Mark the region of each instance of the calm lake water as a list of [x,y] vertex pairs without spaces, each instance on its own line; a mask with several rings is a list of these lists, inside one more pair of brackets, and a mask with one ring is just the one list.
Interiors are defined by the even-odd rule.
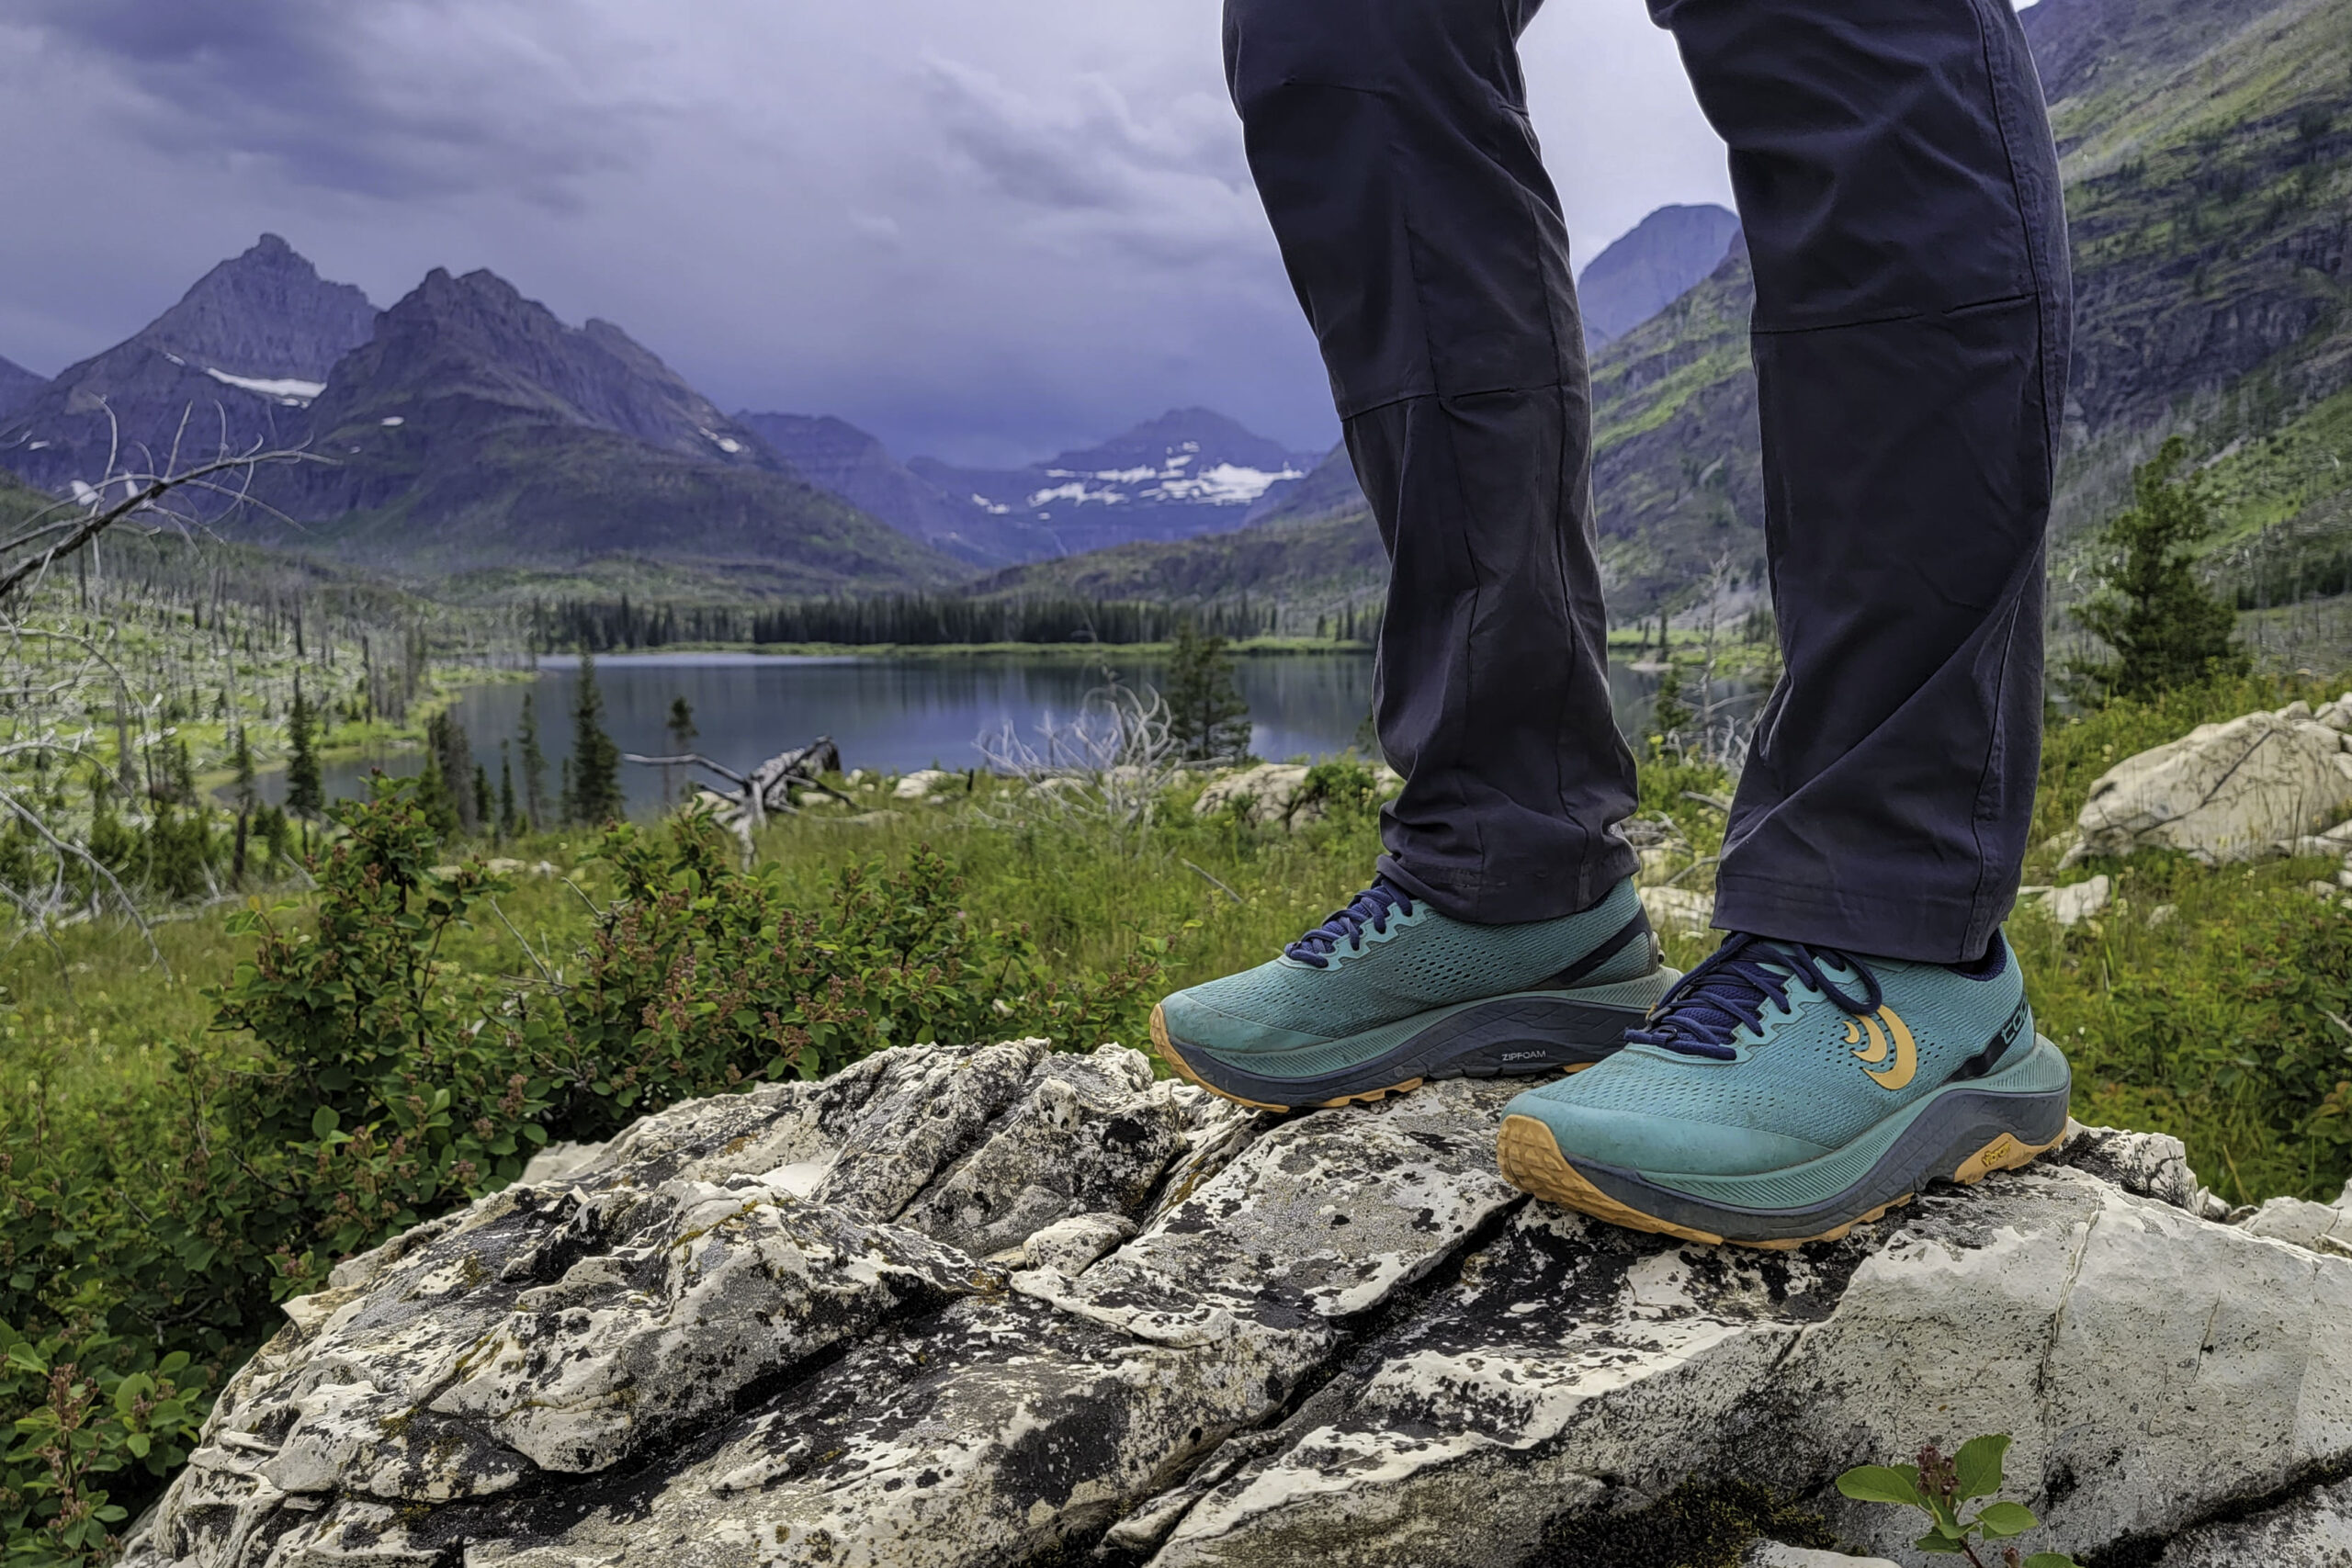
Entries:
[[[1011,722],[1026,734],[1048,715],[1066,719],[1102,679],[1095,665],[1066,659],[860,659],[700,653],[615,655],[596,660],[607,728],[622,750],[659,756],[673,749],[665,727],[673,699],[683,694],[692,705],[699,734],[694,749],[741,772],[780,750],[830,734],[840,748],[844,767],[899,773],[924,767],[967,768],[978,763],[975,738]],[[1357,745],[1366,750],[1373,664],[1369,655],[1249,656],[1237,660],[1238,681],[1253,721],[1252,751],[1268,759],[1329,756]],[[526,692],[534,697],[552,799],[570,743],[578,678],[576,659],[544,658],[537,681],[472,688],[453,710],[495,784],[502,741],[514,739]],[[364,795],[371,768],[403,776],[421,770],[421,753],[401,750],[371,760],[338,760],[322,769],[329,796]],[[1611,667],[1611,684],[1621,728],[1645,720],[1657,679],[1628,668]],[[624,763],[622,779],[633,811],[656,811],[663,801],[662,770]],[[1167,671],[1158,661],[1117,660],[1113,665],[1128,682],[1160,682]],[[282,798],[282,775],[261,780],[265,799]]]

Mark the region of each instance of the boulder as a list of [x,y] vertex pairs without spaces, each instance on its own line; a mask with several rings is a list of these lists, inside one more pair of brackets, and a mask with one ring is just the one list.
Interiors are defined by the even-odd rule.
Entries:
[[1310,769],[1303,764],[1264,763],[1216,778],[1193,803],[1196,815],[1207,816],[1231,808],[1245,820],[1262,825],[1279,822],[1294,826],[1320,818],[1320,805],[1300,801]]
[[2019,902],[2035,901],[2061,927],[2072,927],[2107,908],[2112,897],[2112,881],[2103,873],[2080,883],[2059,886],[2028,886],[2018,888]]
[[1645,886],[1638,887],[1637,896],[1653,927],[1662,933],[1673,932],[1686,936],[1704,936],[1712,927],[1714,902],[1711,895],[1678,887]]
[[904,800],[924,799],[965,782],[965,776],[961,773],[934,769],[925,769],[906,774],[899,779],[891,793],[894,798]]
[[670,1108],[577,1157],[345,1263],[222,1392],[192,1461],[126,1546],[129,1568],[300,1568],[845,1565],[901,1568],[1063,1563],[1377,1567],[1575,1561],[1577,1530],[1625,1527],[1687,1483],[1733,1475],[1771,1490],[1860,1551],[1906,1551],[1916,1524],[1835,1493],[1840,1470],[1996,1430],[2013,1432],[2009,1494],[2045,1517],[2030,1546],[2154,1562],[2168,1540],[2207,1553],[2177,1562],[2311,1561],[2277,1543],[2333,1540],[2345,1515],[2324,1483],[2352,1467],[2352,1259],[2304,1244],[2305,1215],[2250,1227],[2214,1224],[2177,1140],[2081,1130],[2049,1160],[1967,1190],[1939,1185],[1841,1241],[1780,1252],[1702,1247],[1617,1229],[1525,1199],[1496,1173],[1491,1144],[1510,1082],[1448,1081],[1379,1103],[1282,1117],[1216,1101],[1116,1045],[1070,1055],[1023,1042],[887,1050],[821,1083],[774,1085]]
[[2179,739],[2125,759],[2095,782],[2076,821],[2076,840],[2061,863],[2068,866],[2091,854],[2122,855],[2145,847],[2170,848],[2211,864],[2254,858],[2345,821],[2352,808],[2352,693],[2314,713],[2304,702],[2199,728]]
[[[1231,808],[1246,821],[1262,825],[1281,824],[1294,830],[1322,819],[1327,812],[1323,802],[1306,795],[1310,766],[1294,763],[1261,763],[1215,777],[1193,802],[1195,815],[1207,816]],[[1369,766],[1374,800],[1387,800],[1402,788],[1402,778],[1384,762]]]

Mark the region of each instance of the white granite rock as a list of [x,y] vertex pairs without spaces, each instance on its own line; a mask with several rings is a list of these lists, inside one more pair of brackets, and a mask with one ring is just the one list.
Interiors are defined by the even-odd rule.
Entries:
[[1713,916],[1713,900],[1711,895],[1677,887],[1645,886],[1636,890],[1645,911],[1653,927],[1661,933],[1678,933],[1687,936],[1703,936],[1711,928]]
[[2350,705],[2339,698],[2323,721],[2300,701],[2276,713],[2256,712],[2222,723],[2201,725],[2181,739],[2126,758],[2095,782],[2077,819],[2077,837],[2062,865],[2093,853],[2120,855],[2148,846],[2175,849],[2210,864],[2267,855],[2278,845],[2342,822],[2352,810],[2352,737],[2337,720]]
[[1845,1241],[1781,1253],[1684,1247],[1529,1202],[1499,1179],[1490,1149],[1510,1082],[1449,1081],[1377,1104],[1279,1118],[1154,1079],[1145,1058],[1117,1047],[1060,1056],[1026,1042],[887,1051],[820,1084],[767,1086],[648,1116],[560,1178],[514,1187],[344,1264],[223,1393],[193,1461],[128,1547],[128,1568],[322,1568],[331,1565],[973,1568],[1068,1562],[1397,1568],[1528,1561],[1595,1521],[1633,1519],[1691,1479],[1736,1474],[1822,1516],[1838,1537],[1878,1551],[1907,1551],[1907,1520],[1835,1494],[1839,1471],[1997,1429],[2013,1432],[2009,1495],[2044,1515],[2033,1544],[2083,1554],[2199,1541],[2296,1542],[2330,1540],[2337,1505],[2313,1481],[2352,1467],[2352,1260],[2330,1250],[2343,1207],[2268,1205],[2245,1228],[2219,1224],[2176,1139],[2078,1128],[2050,1161],[1966,1190],[1940,1186]]
[[964,782],[964,774],[935,769],[925,769],[908,773],[899,778],[891,792],[894,798],[903,800],[921,800],[939,793],[945,788]]

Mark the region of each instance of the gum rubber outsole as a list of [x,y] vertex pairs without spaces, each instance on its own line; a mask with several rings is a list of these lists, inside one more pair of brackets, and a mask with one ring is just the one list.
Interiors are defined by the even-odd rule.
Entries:
[[[1424,1074],[1327,1099],[1302,1099],[1286,1104],[1243,1095],[1207,1081],[1186,1059],[1181,1048],[1170,1039],[1161,1008],[1155,1006],[1150,1020],[1149,1032],[1157,1053],[1179,1077],[1223,1099],[1260,1110],[1281,1112],[1309,1109],[1330,1109],[1352,1103],[1373,1103],[1419,1088],[1432,1078],[1466,1075],[1443,1073]],[[1597,1063],[1585,1062],[1563,1065],[1557,1070],[1573,1074]]]
[[[1532,1195],[1621,1226],[1707,1245],[1734,1245],[1770,1250],[1789,1250],[1810,1243],[1841,1240],[1857,1225],[1871,1223],[1912,1201],[1917,1192],[1905,1192],[1820,1233],[1798,1237],[1747,1238],[1713,1233],[1643,1213],[1603,1191],[1575,1169],[1561,1153],[1550,1126],[1532,1116],[1512,1115],[1504,1119],[1498,1141],[1498,1164],[1504,1178]],[[2020,1168],[2065,1139],[2063,1128],[2058,1136],[2040,1145],[2024,1143],[2009,1133],[2001,1134],[1967,1156],[1950,1174],[1950,1180],[1972,1186],[1996,1171]]]

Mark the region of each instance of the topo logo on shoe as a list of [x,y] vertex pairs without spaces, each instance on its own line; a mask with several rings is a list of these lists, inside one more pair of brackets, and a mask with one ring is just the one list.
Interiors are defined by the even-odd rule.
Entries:
[[[1892,1009],[1882,1007],[1874,1012],[1848,1020],[1846,1043],[1859,1048],[1852,1053],[1869,1077],[1888,1090],[1899,1090],[1912,1082],[1917,1068],[1917,1052],[1915,1038],[1904,1021]],[[1862,1043],[1865,1030],[1869,1043]]]

